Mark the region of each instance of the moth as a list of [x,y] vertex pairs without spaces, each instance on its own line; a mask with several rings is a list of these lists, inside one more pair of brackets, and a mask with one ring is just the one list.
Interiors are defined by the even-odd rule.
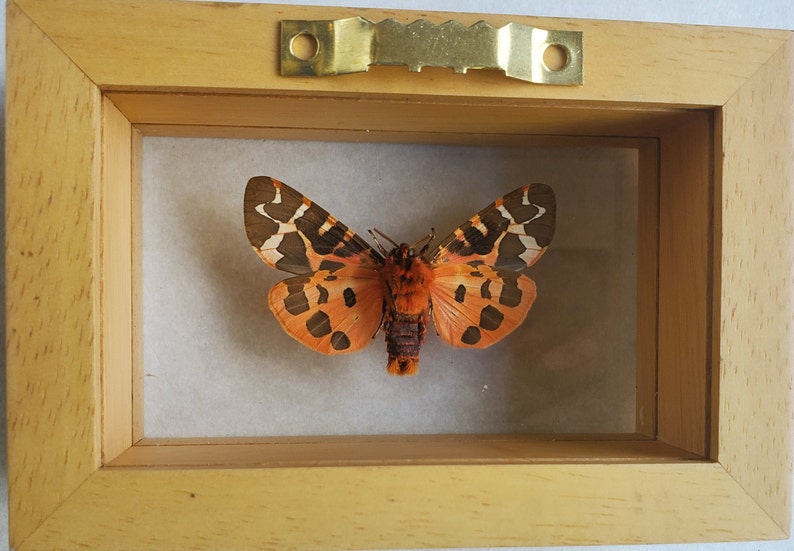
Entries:
[[[269,292],[269,307],[288,334],[311,349],[327,354],[350,353],[364,348],[383,327],[388,355],[387,372],[403,376],[417,373],[420,349],[431,317],[439,338],[454,347],[481,349],[500,341],[523,322],[536,297],[536,285],[520,271],[536,262],[550,245],[555,229],[556,202],[552,188],[543,184],[525,185],[496,200],[431,248],[435,231],[411,245],[394,242],[378,230],[370,230],[376,249],[304,195],[273,178],[261,176],[249,179],[244,196],[244,224],[249,241],[260,258],[270,266],[296,275],[277,283]],[[382,246],[378,236],[390,242],[390,251]]]

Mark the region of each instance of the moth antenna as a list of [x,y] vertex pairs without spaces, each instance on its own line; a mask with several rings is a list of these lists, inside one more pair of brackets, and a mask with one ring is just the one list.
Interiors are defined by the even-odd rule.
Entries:
[[439,333],[437,324],[433,314],[433,305],[432,300],[428,300],[428,310],[429,316],[433,321],[433,327],[437,336],[440,337],[440,333]]
[[383,247],[375,234],[376,233],[392,244],[395,249],[400,246],[389,237],[382,232],[376,228],[368,230],[370,234],[385,257],[388,255],[388,251]]
[[382,245],[379,240],[377,236],[373,231],[372,229],[368,230],[368,231],[378,248],[380,253],[384,256],[388,256],[388,253]]
[[423,240],[427,239],[427,242],[424,244],[419,253],[419,256],[422,256],[426,251],[436,236],[434,228],[431,228],[430,233],[416,242],[412,247],[413,249],[420,244]]
[[375,339],[381,329],[382,328],[386,313],[386,302],[384,299],[383,304],[381,318],[377,328],[372,336],[372,339]]

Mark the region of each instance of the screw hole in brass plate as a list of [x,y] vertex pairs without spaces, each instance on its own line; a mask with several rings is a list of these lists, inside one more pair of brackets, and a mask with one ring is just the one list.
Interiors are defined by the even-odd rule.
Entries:
[[567,48],[560,44],[549,44],[543,52],[543,65],[550,71],[555,71],[555,72],[563,70],[570,61],[570,57]]
[[311,60],[317,56],[319,52],[319,44],[316,37],[309,33],[303,32],[292,37],[290,41],[290,53],[296,58],[303,61],[307,61]]

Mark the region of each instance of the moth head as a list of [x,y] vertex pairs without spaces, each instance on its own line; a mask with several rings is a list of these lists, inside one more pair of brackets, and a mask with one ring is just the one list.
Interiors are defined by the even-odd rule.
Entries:
[[[376,228],[372,228],[369,232],[381,253],[395,261],[408,261],[418,256],[422,256],[427,250],[430,244],[435,237],[435,232],[432,228],[430,233],[413,244],[402,243],[398,245],[395,241]],[[388,253],[378,239],[378,234],[395,247]],[[416,249],[423,244],[417,255]]]
[[401,266],[407,269],[409,268],[413,260],[416,256],[416,252],[414,248],[406,243],[402,243],[390,251],[389,255],[397,266]]
[[391,252],[391,256],[397,259],[410,259],[415,257],[416,253],[414,247],[406,243],[402,243]]

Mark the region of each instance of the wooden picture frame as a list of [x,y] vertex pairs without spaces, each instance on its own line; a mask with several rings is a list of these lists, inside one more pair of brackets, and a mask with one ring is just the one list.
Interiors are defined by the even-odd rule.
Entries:
[[[487,15],[493,25],[516,21],[545,28],[583,30],[585,38],[585,85],[578,87],[538,86],[512,81],[495,71],[473,71],[464,76],[440,69],[414,74],[401,67],[374,67],[369,73],[331,78],[284,78],[278,74],[278,26],[281,19],[332,19],[353,15],[383,19],[477,22],[477,15],[261,5],[230,5],[162,0],[103,1],[8,0],[7,283],[9,497],[11,545],[18,549],[88,546],[95,548],[376,548],[543,545],[783,539],[791,519],[791,385],[792,115],[794,47],[792,32]],[[563,438],[504,435],[226,439],[153,441],[142,438],[138,267],[141,136],[145,135],[203,136],[459,143],[551,143],[557,140],[610,140],[639,151],[641,189],[658,189],[640,199],[640,214],[655,230],[641,236],[637,310],[655,314],[638,328],[638,429],[631,435],[579,435]]]

